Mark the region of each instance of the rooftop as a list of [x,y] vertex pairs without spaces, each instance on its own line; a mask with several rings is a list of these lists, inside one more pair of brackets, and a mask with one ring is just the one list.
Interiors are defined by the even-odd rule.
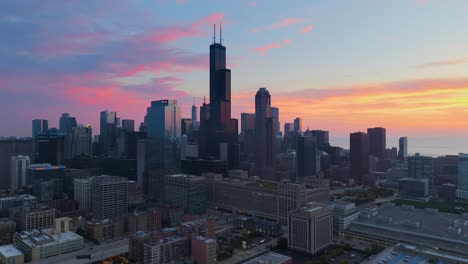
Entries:
[[277,264],[281,264],[291,260],[291,257],[272,252],[268,252],[264,254],[246,262],[243,263],[246,264],[258,264],[262,263]]
[[10,258],[8,257],[13,257],[22,255],[24,254],[17,249],[17,248],[10,244],[10,245],[1,246],[0,249],[0,254],[5,257]]
[[254,187],[269,189],[277,189],[278,187],[278,183],[274,182],[266,181],[262,181],[258,180],[256,181],[252,181],[247,184],[247,186]]
[[60,165],[42,164],[33,164],[30,166],[30,170],[36,171],[49,170],[55,170],[64,169],[67,167],[65,166]]
[[51,235],[43,234],[37,230],[32,230],[30,231],[24,231],[19,234],[24,243],[31,247],[36,246],[43,246],[62,243],[75,240],[81,240],[84,238],[72,232],[65,232],[55,235]]

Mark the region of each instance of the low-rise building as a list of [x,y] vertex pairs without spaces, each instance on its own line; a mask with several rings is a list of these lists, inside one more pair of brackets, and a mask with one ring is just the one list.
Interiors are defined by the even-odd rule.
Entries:
[[24,254],[15,247],[12,245],[6,245],[1,247],[0,248],[0,263],[9,264],[23,264],[24,262]]
[[26,261],[36,261],[57,255],[82,249],[84,246],[84,238],[70,231],[52,235],[48,235],[36,230],[32,230],[30,231],[25,231],[15,234],[14,239],[14,246],[20,250],[24,255]]
[[243,264],[266,264],[264,263],[273,264],[292,264],[293,262],[292,258],[288,256],[283,255],[273,252],[268,252],[266,253],[246,262],[243,262]]
[[192,238],[191,245],[192,258],[198,262],[196,263],[203,264],[212,264],[216,263],[217,253],[217,241],[214,239],[201,236],[196,236]]
[[324,206],[332,210],[333,216],[333,228],[334,232],[341,234],[349,227],[349,225],[359,217],[359,212],[356,207],[355,203],[343,201],[336,201],[334,202],[323,203]]
[[13,236],[16,231],[16,222],[13,221],[7,218],[1,218],[0,221],[0,244],[2,245],[11,244],[13,241]]
[[98,242],[101,242],[110,240],[121,237],[125,234],[125,223],[124,219],[120,218],[110,219],[98,220],[88,221],[85,225],[85,232],[89,238],[94,240]]
[[155,264],[172,263],[170,262],[181,260],[189,256],[189,240],[185,237],[176,235],[172,236],[147,243],[144,246],[144,264]]
[[49,228],[53,226],[57,213],[56,209],[45,207],[32,208],[28,207],[23,207],[19,212],[19,222],[20,230],[24,231],[36,229],[41,230],[39,229]]

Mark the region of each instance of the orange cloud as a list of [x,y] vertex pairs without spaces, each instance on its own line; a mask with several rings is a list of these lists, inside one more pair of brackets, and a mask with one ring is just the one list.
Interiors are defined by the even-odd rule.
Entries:
[[455,65],[468,63],[468,57],[463,57],[465,58],[457,58],[442,60],[429,62],[421,64],[414,66],[417,68],[423,68],[438,67]]
[[[468,123],[466,119],[468,112],[468,78],[460,79],[417,80],[388,83],[366,84],[353,86],[322,89],[308,89],[290,92],[276,92],[269,88],[272,98],[272,105],[279,107],[281,116],[281,122],[291,122],[294,118],[299,116],[304,119],[304,125],[313,128],[327,129],[336,134],[346,134],[354,131],[363,130],[372,126],[382,126],[395,133],[422,133],[441,132],[445,134],[449,131],[455,133],[468,130]],[[253,100],[255,91],[239,93],[233,96],[233,105],[239,105],[244,111],[253,111]]]

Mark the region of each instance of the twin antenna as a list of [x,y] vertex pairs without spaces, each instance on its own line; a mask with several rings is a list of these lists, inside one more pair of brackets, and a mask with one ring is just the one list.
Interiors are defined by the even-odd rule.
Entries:
[[[213,44],[216,44],[216,24],[214,24],[213,39]],[[220,42],[218,43],[222,45],[222,39],[223,41],[222,34],[222,24],[220,24],[220,32],[219,40]]]

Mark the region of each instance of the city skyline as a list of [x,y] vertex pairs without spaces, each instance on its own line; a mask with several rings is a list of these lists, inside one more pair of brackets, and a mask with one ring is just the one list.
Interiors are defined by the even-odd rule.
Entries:
[[[0,33],[9,34],[14,30],[28,36],[12,35],[0,49],[0,55],[5,58],[0,64],[1,74],[0,91],[2,108],[0,120],[10,125],[0,128],[0,136],[30,136],[32,119],[48,119],[50,127],[57,127],[60,113],[70,113],[80,124],[92,123],[94,135],[99,134],[99,112],[106,109],[117,112],[119,117],[142,122],[147,105],[153,100],[176,99],[180,102],[184,118],[189,116],[194,97],[197,107],[201,106],[203,96],[208,96],[208,50],[206,46],[212,42],[212,24],[223,24],[223,43],[229,46],[227,67],[233,69],[232,84],[233,118],[240,119],[240,112],[254,113],[254,95],[259,87],[267,87],[273,96],[271,105],[280,109],[280,123],[288,123],[298,116],[303,119],[303,128],[331,130],[331,138],[338,136],[346,137],[349,133],[376,126],[387,127],[389,139],[409,135],[411,143],[414,137],[466,138],[461,134],[468,126],[463,120],[468,93],[466,49],[467,37],[453,32],[454,25],[466,23],[467,3],[460,1],[455,3],[409,0],[378,4],[371,1],[357,1],[353,3],[342,3],[338,10],[334,4],[324,2],[310,3],[303,1],[285,4],[276,3],[270,5],[264,1],[241,1],[234,3],[219,3],[215,1],[198,2],[202,11],[194,11],[194,1],[145,1],[131,8],[124,2],[115,2],[112,9],[105,9],[106,2],[82,5],[42,2],[30,7],[20,3],[3,2],[0,15],[3,21]],[[451,13],[451,18],[429,23],[431,16],[439,12]],[[185,16],[182,20],[166,18],[164,14],[166,9]],[[248,23],[241,18],[252,18],[268,5],[269,11]],[[436,41],[427,41],[435,31],[440,36]],[[403,26],[410,27],[397,34],[390,32]],[[355,12],[346,13],[342,5],[354,8]],[[376,44],[363,51],[364,42]],[[391,21],[392,14],[398,14],[398,21]],[[364,19],[373,22],[363,28]],[[341,37],[348,41],[343,44],[336,41]],[[377,16],[385,9],[386,16]],[[24,104],[34,111],[25,111]],[[36,15],[29,14],[33,7]]]

